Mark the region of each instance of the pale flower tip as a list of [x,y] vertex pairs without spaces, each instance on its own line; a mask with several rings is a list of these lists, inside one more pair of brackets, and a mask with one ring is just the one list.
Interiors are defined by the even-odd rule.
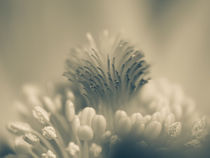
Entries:
[[66,93],[67,99],[68,99],[72,101],[76,100],[75,99],[75,96],[73,92],[71,90],[67,90]]
[[87,38],[91,47],[91,48],[96,49],[96,46],[95,41],[91,33],[89,32],[87,32],[86,35]]
[[21,136],[16,138],[15,139],[14,146],[16,154],[17,153],[22,154],[29,153],[27,152],[31,150],[31,145],[24,141],[23,137]]
[[101,146],[98,145],[94,143],[92,143],[89,150],[90,150],[90,154],[94,157],[99,157],[100,153],[101,155],[102,150]]
[[51,140],[57,138],[56,132],[54,128],[51,126],[47,126],[42,129],[42,134],[46,139]]
[[155,139],[160,135],[162,127],[161,123],[157,121],[151,121],[145,128],[144,133],[146,138],[151,139]]
[[117,110],[115,113],[115,120],[116,124],[122,117],[127,117],[127,113],[125,111],[121,110]]
[[49,149],[46,153],[42,153],[41,158],[56,158],[56,155],[50,150]]
[[9,131],[13,134],[17,135],[21,135],[25,133],[30,132],[32,130],[29,124],[28,124],[24,122],[10,122],[12,123],[8,123],[7,127],[8,131]]
[[35,106],[32,112],[33,115],[35,119],[37,119],[40,123],[44,125],[49,123],[50,119],[50,116],[48,112],[44,110],[41,106]]
[[67,100],[66,103],[66,116],[69,122],[72,122],[73,118],[74,120],[75,113],[75,109],[74,104],[71,100]]
[[96,113],[95,109],[91,107],[87,107],[83,109],[79,116],[80,118],[81,125],[86,125],[91,126],[91,122]]
[[143,134],[145,126],[144,121],[144,120],[143,116],[139,113],[134,113],[134,115],[133,113],[131,117],[132,129],[135,135],[140,136],[142,134]]
[[176,122],[172,123],[170,126],[169,124],[168,131],[168,135],[172,137],[176,137],[180,135],[181,134],[181,130],[182,128],[181,122]]
[[93,132],[92,128],[86,125],[81,125],[83,126],[79,126],[77,130],[77,134],[80,140],[87,141],[91,140],[93,137]]
[[131,115],[131,119],[132,125],[136,124],[138,122],[143,122],[143,117],[141,113],[134,113]]
[[74,118],[72,121],[72,128],[74,132],[75,134],[77,130],[80,125],[80,120],[78,116],[76,114]]
[[103,135],[106,129],[106,120],[104,116],[102,115],[95,115],[92,120],[92,123],[91,123],[95,136],[96,136],[98,137]]
[[56,113],[56,107],[51,98],[47,96],[44,96],[43,99],[44,104],[48,110],[54,113],[55,111]]
[[120,115],[118,122],[116,119],[116,126],[115,124],[116,128],[116,132],[120,135],[125,135],[129,133],[131,129],[132,125],[130,118],[128,116],[122,115],[121,117]]
[[26,133],[23,137],[24,140],[28,143],[32,145],[38,144],[40,141],[40,139],[35,135],[31,133]]
[[73,142],[69,142],[68,147],[67,146],[66,151],[73,157],[77,157],[78,156],[80,151],[80,147]]

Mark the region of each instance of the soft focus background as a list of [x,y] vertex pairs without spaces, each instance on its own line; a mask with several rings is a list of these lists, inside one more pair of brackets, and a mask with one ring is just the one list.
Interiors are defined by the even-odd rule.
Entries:
[[19,95],[21,86],[25,83],[33,82],[44,85],[49,81],[64,80],[66,79],[62,76],[64,61],[70,49],[76,45],[85,42],[85,36],[86,32],[91,32],[95,37],[104,29],[108,29],[111,33],[116,33],[123,29],[129,39],[139,46],[145,53],[152,66],[152,77],[166,77],[173,82],[181,84],[188,96],[193,97],[200,109],[207,114],[210,114],[210,50],[210,1],[206,0],[129,0],[109,1],[95,0],[91,1],[69,0],[58,1],[54,0],[0,0],[0,133],[4,132],[4,125],[8,120],[12,120],[16,117],[12,105],[13,101]]

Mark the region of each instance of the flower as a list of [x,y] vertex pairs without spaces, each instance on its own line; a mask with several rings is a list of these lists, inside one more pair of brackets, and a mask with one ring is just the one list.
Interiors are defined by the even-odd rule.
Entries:
[[141,52],[135,50],[129,43],[118,38],[113,39],[108,37],[108,32],[104,32],[102,41],[97,45],[90,34],[86,34],[91,44],[87,47],[73,50],[79,54],[72,53],[72,58],[67,59],[67,67],[65,75],[71,82],[71,88],[60,85],[51,87],[51,92],[42,90],[32,85],[28,85],[23,88],[26,98],[24,103],[19,102],[15,104],[24,122],[17,122],[8,124],[8,129],[15,137],[15,143],[14,151],[17,156],[52,158],[60,157],[65,158],[73,157],[74,158],[112,158],[125,157],[139,158],[137,157],[149,158],[153,157],[162,158],[175,156],[182,157],[188,153],[192,149],[197,151],[204,146],[209,135],[208,122],[207,118],[199,115],[194,102],[184,94],[183,90],[179,86],[172,84],[166,80],[153,80],[142,87],[147,81],[146,75],[148,71],[148,64],[143,60],[143,56]]

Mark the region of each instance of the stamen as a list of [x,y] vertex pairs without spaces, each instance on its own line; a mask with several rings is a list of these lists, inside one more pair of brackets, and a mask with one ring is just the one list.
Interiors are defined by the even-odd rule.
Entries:
[[101,146],[98,145],[94,143],[92,143],[89,150],[91,155],[94,157],[99,157],[100,153],[101,155],[102,150]]
[[181,131],[181,129],[182,127],[180,122],[176,122],[172,124],[168,127],[168,134],[172,137],[176,137],[180,135]]
[[33,115],[35,119],[37,119],[40,123],[44,125],[48,124],[50,120],[50,116],[49,113],[46,112],[43,108],[39,106],[35,106],[32,112]]
[[94,133],[94,134],[97,138],[101,137],[104,133],[106,128],[106,120],[104,116],[102,115],[95,115],[92,120],[92,123],[91,123]]
[[9,131],[14,134],[17,135],[21,135],[25,133],[30,132],[32,130],[29,124],[22,122],[12,122],[8,124],[7,127],[8,131]]
[[31,133],[26,133],[23,137],[24,140],[28,143],[32,145],[35,145],[39,143],[40,141],[40,139],[35,135]]
[[56,132],[54,128],[51,126],[47,126],[43,128],[42,131],[43,136],[47,139],[50,140],[57,138]]
[[69,142],[68,147],[66,149],[70,155],[74,158],[80,157],[79,156],[80,149],[78,145],[77,145],[73,142]]
[[56,158],[56,155],[50,150],[46,151],[48,152],[42,154],[42,156],[41,154],[42,158]]
[[92,127],[90,127],[86,125],[81,125],[83,126],[79,126],[77,132],[79,139],[85,141],[91,140],[93,137],[93,132],[91,128]]
[[67,100],[66,103],[66,111],[65,109],[66,113],[66,116],[69,122],[73,122],[72,121],[74,118],[75,114],[75,110],[73,102],[71,100]]

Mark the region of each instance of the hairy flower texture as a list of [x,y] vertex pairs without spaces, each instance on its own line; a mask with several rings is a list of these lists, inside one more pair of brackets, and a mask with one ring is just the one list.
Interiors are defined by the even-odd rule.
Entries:
[[137,49],[127,41],[122,39],[120,35],[116,37],[111,37],[108,31],[104,31],[103,35],[99,37],[98,43],[96,42],[92,36],[88,32],[87,37],[89,44],[84,47],[72,49],[69,57],[66,62],[66,71],[64,74],[72,84],[78,87],[80,92],[85,99],[87,106],[93,106],[99,108],[102,106],[108,106],[112,108],[112,109],[116,109],[119,105],[123,105],[129,101],[149,79],[147,76],[149,65],[144,59],[144,55],[141,51]]

